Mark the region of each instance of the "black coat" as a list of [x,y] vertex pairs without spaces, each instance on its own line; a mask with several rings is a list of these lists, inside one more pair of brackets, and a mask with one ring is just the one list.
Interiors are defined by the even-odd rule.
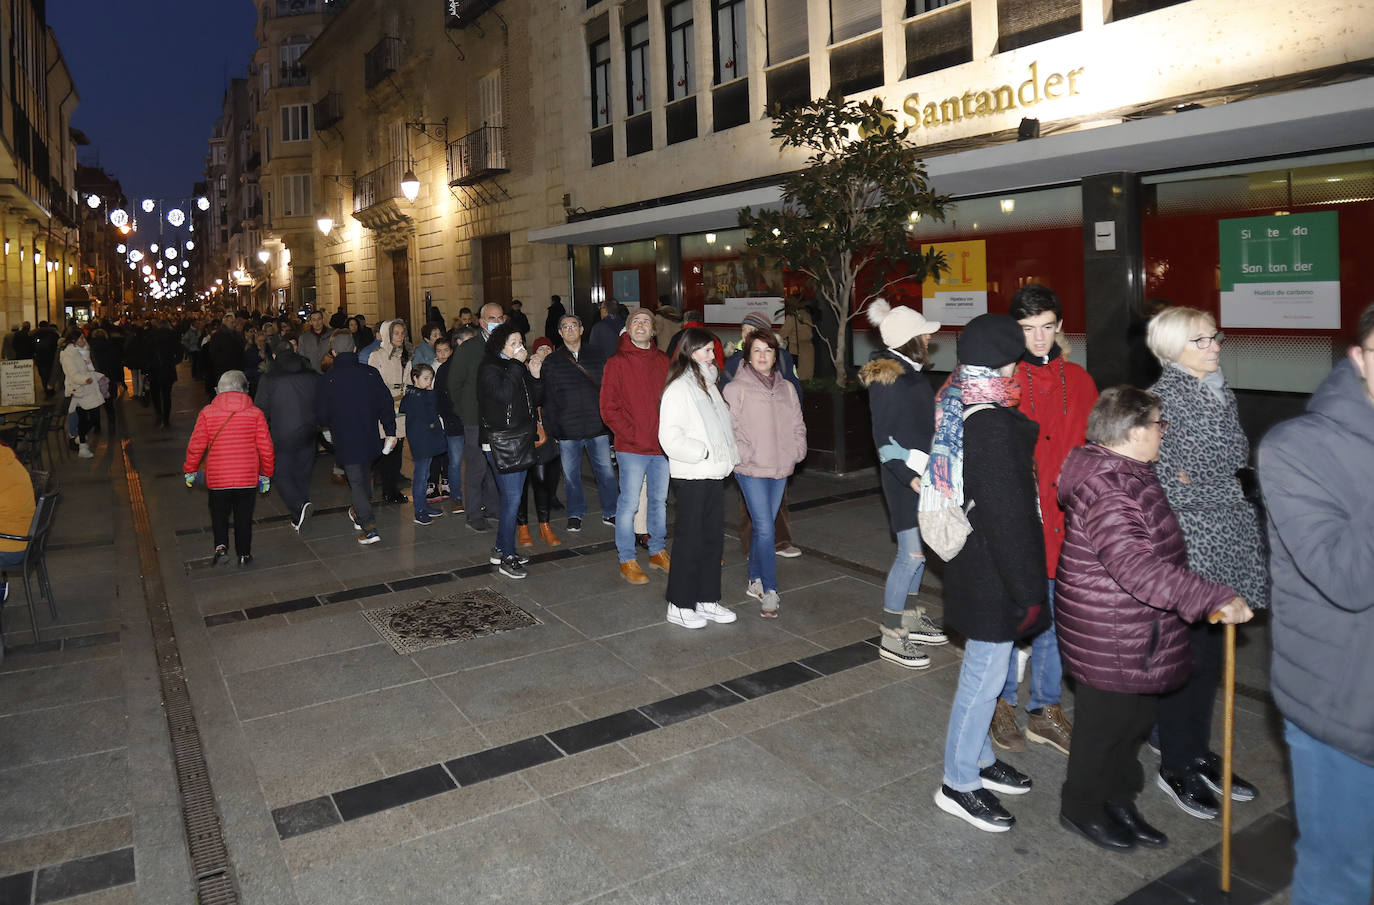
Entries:
[[359,362],[355,352],[338,353],[329,372],[321,378],[316,401],[316,421],[323,427],[330,429],[336,457],[341,465],[369,464],[381,455],[382,447],[378,425],[389,438],[396,435],[395,410],[390,391],[376,370]]
[[445,436],[463,436],[465,425],[449,391],[448,386],[449,373],[453,358],[451,357],[436,369],[433,387],[436,394],[435,400],[438,414],[442,420]]
[[208,354],[210,365],[209,373],[213,384],[225,372],[231,370],[244,370],[245,341],[243,335],[234,330],[222,327],[213,334],[207,342],[205,347]]
[[973,528],[960,553],[948,563],[944,580],[945,624],[973,641],[1004,642],[1037,633],[1050,625],[1047,604],[1048,582],[1034,458],[1039,426],[1013,407],[995,407],[970,414],[964,424],[964,486],[966,502],[974,502],[968,516]]
[[168,327],[150,329],[144,339],[144,366],[152,380],[160,384],[170,384],[176,381],[176,366],[183,358],[184,350],[178,335]]
[[531,325],[526,315],[521,311],[512,311],[509,316],[509,320],[522,335],[525,339],[527,344],[532,344],[533,339],[530,335]]
[[[928,378],[897,355],[884,350],[873,353],[860,372],[860,381],[867,387],[872,418],[872,434],[875,448],[886,444],[890,437],[905,448],[929,453],[934,429],[934,394]],[[899,459],[881,464],[880,475],[891,527],[895,533],[917,527],[919,494],[911,488],[911,482],[921,476]]]
[[537,410],[542,401],[543,394],[542,381],[533,377],[522,362],[488,354],[483,357],[478,374],[478,401],[481,443],[489,443],[490,432],[509,430],[515,428],[527,428],[532,437],[536,433]]
[[317,432],[316,407],[319,375],[312,371],[301,356],[293,353],[279,355],[273,359],[270,369],[261,376],[254,402],[267,416],[274,446],[277,450],[312,445]]
[[599,379],[607,362],[617,351],[619,337],[625,326],[625,321],[613,316],[609,316],[596,322],[589,330],[584,340],[582,360],[585,367]]
[[563,317],[566,316],[566,310],[561,301],[552,302],[546,315],[544,335],[558,346],[563,344],[559,330],[559,326]]
[[[564,347],[557,350],[544,361],[542,374],[545,398],[543,406],[544,425],[549,436],[555,439],[583,440],[609,432],[600,415],[600,377],[575,359],[570,350]],[[584,346],[581,351],[585,359],[586,351]]]

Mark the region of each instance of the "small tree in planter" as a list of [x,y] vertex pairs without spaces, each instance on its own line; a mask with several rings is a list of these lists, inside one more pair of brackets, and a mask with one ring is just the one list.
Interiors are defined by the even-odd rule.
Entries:
[[[784,181],[782,209],[739,212],[739,223],[750,231],[747,243],[752,249],[811,279],[818,299],[830,309],[838,326],[834,338],[819,330],[834,363],[837,382],[842,389],[849,379],[846,364],[846,326],[874,299],[901,282],[919,283],[947,268],[942,255],[932,250],[924,254],[909,241],[908,230],[922,215],[942,219],[947,199],[932,192],[922,160],[891,112],[884,109],[878,97],[863,102],[832,95],[773,115],[772,137],[784,148],[808,149],[807,166]],[[855,295],[862,276],[866,284],[860,298]]]

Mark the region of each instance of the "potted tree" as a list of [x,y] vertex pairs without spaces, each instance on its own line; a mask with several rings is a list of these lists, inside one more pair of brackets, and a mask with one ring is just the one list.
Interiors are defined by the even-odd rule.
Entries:
[[919,151],[878,97],[864,102],[832,95],[795,108],[774,110],[771,134],[783,150],[798,148],[808,153],[804,167],[786,178],[782,187],[783,205],[776,209],[740,211],[739,224],[749,230],[749,248],[806,277],[824,313],[818,332],[834,365],[834,381],[813,382],[803,395],[803,412],[808,424],[809,464],[843,473],[874,462],[865,401],[859,395],[847,362],[850,324],[874,300],[901,283],[920,283],[946,269],[943,256],[933,250],[923,253],[908,233],[923,216],[942,220],[947,199],[931,190]]

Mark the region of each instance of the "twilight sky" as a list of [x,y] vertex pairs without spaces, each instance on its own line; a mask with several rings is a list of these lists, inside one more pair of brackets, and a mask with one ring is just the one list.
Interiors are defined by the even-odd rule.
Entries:
[[128,197],[169,199],[189,197],[194,183],[202,177],[208,139],[219,112],[228,77],[244,76],[254,47],[255,3],[245,0],[47,0],[47,16],[75,82],[80,101],[71,121],[94,145],[81,151],[80,162],[98,164],[121,182]]

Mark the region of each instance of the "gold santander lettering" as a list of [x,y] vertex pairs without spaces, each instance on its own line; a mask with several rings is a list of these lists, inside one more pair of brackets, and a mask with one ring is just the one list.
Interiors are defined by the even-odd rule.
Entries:
[[903,111],[908,118],[905,127],[909,129],[918,127],[920,124],[920,98],[918,93],[913,93],[904,99],[902,107]]
[[[1019,86],[1017,94],[1017,99],[1022,106],[1033,106],[1040,102],[1040,88],[1037,77],[1038,62],[1033,62],[1029,65],[1030,77]],[[1030,88],[1031,96],[1027,98],[1027,88]]]
[[938,102],[927,102],[923,104],[919,93],[908,94],[903,100],[901,106],[905,128],[911,129],[951,124],[970,119],[998,114],[1078,95],[1080,91],[1079,81],[1085,70],[1081,67],[1064,72],[1053,72],[1040,79],[1038,61],[1033,61],[1027,66],[1029,77],[1014,88],[1010,83],[984,90],[968,89],[961,94],[949,96]]
[[1060,96],[1059,89],[1060,85],[1064,82],[1064,77],[1058,73],[1053,73],[1046,78],[1044,84],[1044,94],[1047,99],[1055,99]]

